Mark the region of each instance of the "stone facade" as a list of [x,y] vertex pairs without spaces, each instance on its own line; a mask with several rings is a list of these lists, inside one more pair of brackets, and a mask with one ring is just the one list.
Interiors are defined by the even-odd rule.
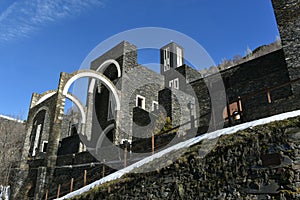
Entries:
[[[231,104],[237,102],[240,98],[241,112],[244,122],[268,116],[276,113],[271,113],[272,108],[274,111],[274,105],[278,110],[278,104],[275,102],[289,98],[292,94],[289,75],[284,58],[284,54],[282,48],[266,55],[230,68],[220,72],[221,77],[226,91],[226,97],[228,106]],[[218,75],[211,75],[207,77],[193,81],[190,84],[195,92],[200,106],[199,110],[200,116],[210,115],[211,111],[211,99],[213,92],[217,95],[221,92],[218,88],[214,89],[214,76]],[[223,105],[223,108],[218,108],[219,112],[221,116],[224,109],[225,111],[227,105]],[[268,89],[270,92],[270,102],[268,102]],[[293,109],[300,108],[295,103]],[[206,126],[209,124],[201,124],[199,126]],[[199,119],[205,123],[208,123],[208,120],[204,121]],[[216,105],[222,105],[222,102],[221,102]],[[288,107],[284,110],[288,111]],[[209,119],[207,117],[203,119]],[[282,104],[283,109],[285,108]],[[223,116],[221,119],[224,120]]]
[[[222,112],[239,98],[241,108],[240,112],[244,122],[297,108],[297,105],[287,108],[277,109],[285,104],[278,104],[294,97],[289,84],[289,72],[284,61],[284,55],[281,49],[266,55],[220,72],[220,76],[212,75],[205,77],[187,65],[183,65],[166,70],[160,75],[136,63],[136,48],[132,45],[124,42],[91,63],[91,69],[98,69],[97,66],[101,66],[102,59],[116,59],[122,72],[120,77],[117,66],[113,63],[108,65],[102,72],[105,76],[105,80],[109,82],[116,90],[122,106],[110,120],[109,116],[111,99],[111,89],[105,87],[101,82],[97,83],[88,95],[87,106],[87,117],[84,124],[79,125],[86,128],[78,128],[80,134],[90,134],[90,143],[85,142],[88,148],[98,148],[98,139],[105,128],[113,124],[115,128],[106,133],[113,144],[118,145],[125,140],[132,142],[133,136],[137,139],[147,137],[152,134],[141,135],[141,133],[147,133],[143,127],[137,125],[140,121],[148,122],[141,116],[150,116],[150,122],[144,125],[147,129],[158,118],[152,114],[154,107],[157,113],[161,111],[168,117],[172,118],[172,126],[176,127],[187,122],[181,130],[187,131],[194,127],[198,128],[198,134],[223,127],[224,117]],[[39,104],[35,105],[40,97],[35,94],[31,106],[28,123],[28,138],[23,151],[24,160],[27,160],[28,151],[32,156],[38,124],[42,124],[41,130],[42,134],[41,140],[48,140],[47,154],[38,150],[43,148],[39,145],[37,149],[40,153],[34,156],[34,162],[30,162],[27,179],[32,189],[26,191],[28,196],[35,194],[36,199],[41,197],[54,181],[57,165],[57,155],[70,154],[80,151],[78,138],[72,137],[63,138],[62,130],[69,133],[63,120],[64,101],[65,97],[63,93],[65,86],[70,79],[84,73],[88,73],[92,71],[83,71],[70,74],[62,73],[59,86],[56,93]],[[223,96],[226,102],[217,102],[217,107],[212,107],[212,99],[220,97],[221,93],[213,88],[220,82],[225,83],[226,96]],[[284,84],[288,84],[281,88],[276,88],[270,92],[271,101],[270,103],[266,92],[270,89]],[[94,125],[98,123],[103,126],[100,132]],[[134,112],[135,107],[140,107],[140,112]],[[72,147],[76,151],[68,150],[65,146]],[[112,56],[119,55],[121,50],[121,57],[113,58]],[[182,136],[188,133],[177,133]],[[65,147],[58,148],[59,144]],[[23,188],[29,187],[27,183]],[[191,104],[195,106],[191,110]],[[24,163],[25,169],[28,164]],[[118,53],[114,54],[115,49]],[[215,127],[209,130],[211,126]]]
[[[79,137],[83,140],[86,148],[96,152],[104,137],[110,139],[108,145],[120,146],[126,140],[135,145],[139,145],[139,139],[148,136],[144,130],[153,128],[153,124],[160,112],[171,118],[173,128],[185,124],[183,128],[187,133],[196,128],[197,134],[222,128],[224,124],[228,126],[300,108],[300,100],[299,21],[299,0],[289,0],[281,1],[273,0],[273,5],[282,40],[283,48],[246,62],[224,70],[219,73],[203,76],[196,70],[184,64],[184,48],[173,42],[161,48],[160,55],[161,67],[160,74],[154,72],[137,63],[137,47],[125,41],[119,44],[96,59],[91,64],[91,70],[80,70],[71,74],[61,73],[57,90],[40,95],[35,93],[32,97],[26,128],[26,134],[19,174],[20,179],[12,187],[13,198],[33,197],[37,199],[43,198],[55,184],[59,183],[59,176],[66,172],[57,169],[64,164],[75,163],[76,155],[84,149],[79,141]],[[175,188],[179,196],[185,197],[186,192],[195,195],[201,194],[203,198],[210,197],[221,197],[225,194],[230,194],[231,199],[241,195],[247,199],[259,196],[254,192],[260,192],[267,183],[258,176],[265,174],[276,178],[276,172],[271,170],[267,171],[259,163],[259,159],[250,148],[245,152],[238,145],[225,150],[220,147],[222,151],[227,152],[229,158],[236,154],[238,159],[234,158],[227,160],[215,152],[202,164],[189,156],[187,160],[189,164],[185,162],[174,165],[174,170],[163,172],[167,179],[159,179],[161,186],[165,184],[166,188],[153,189],[155,197],[162,198],[172,195],[169,188]],[[85,106],[74,97],[69,96],[79,107],[81,118],[77,123],[77,133],[70,134],[70,126],[64,122],[64,110],[68,89],[73,82],[82,77],[91,78]],[[281,134],[269,136],[261,136],[263,140],[259,141],[255,138],[249,138],[251,148],[258,148],[259,152],[270,153],[254,145],[260,142],[260,146],[264,146],[268,142],[275,145],[286,142]],[[245,173],[253,175],[251,184],[248,180],[236,180],[239,184],[243,185],[243,193],[238,193],[231,187],[230,181],[237,173]],[[214,181],[221,174],[225,181],[206,182],[207,171],[210,165],[217,166],[217,171],[210,174]],[[279,163],[282,155],[265,155],[263,165],[272,162]],[[243,160],[246,155],[259,165],[259,169],[253,168],[249,160]],[[233,173],[219,173],[222,167],[233,169]],[[181,174],[189,174],[189,176],[174,180],[175,172]],[[83,163],[95,162],[87,156]],[[130,194],[134,196],[137,190],[129,188]],[[193,182],[197,178],[203,178],[200,182]],[[140,188],[138,193],[144,193],[145,189]],[[291,172],[284,166],[280,166],[285,171]],[[153,174],[152,180],[161,175]],[[194,194],[187,188],[195,188]],[[270,194],[277,196],[276,192],[272,190]],[[174,132],[172,136],[182,134]],[[145,184],[152,183],[148,179]],[[200,167],[194,166],[195,161]],[[192,183],[187,187],[182,185]],[[65,148],[73,146],[72,149]],[[191,186],[195,183],[197,187]]]

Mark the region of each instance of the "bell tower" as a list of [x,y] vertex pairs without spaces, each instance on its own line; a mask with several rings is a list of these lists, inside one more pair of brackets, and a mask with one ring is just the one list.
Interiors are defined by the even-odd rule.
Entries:
[[170,69],[173,68],[173,69],[182,66],[184,63],[184,49],[180,46],[177,44],[173,42],[171,42],[160,49],[160,55],[161,73],[162,75],[167,74]]
[[178,76],[178,72],[175,69],[183,65],[184,63],[184,49],[180,46],[177,44],[173,42],[171,42],[160,49],[160,70],[165,79],[165,87],[167,88],[180,89],[181,82],[184,82],[181,77]]

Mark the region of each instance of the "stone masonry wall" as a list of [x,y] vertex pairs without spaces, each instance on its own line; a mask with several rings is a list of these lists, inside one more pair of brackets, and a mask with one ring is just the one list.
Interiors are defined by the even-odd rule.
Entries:
[[[289,75],[292,80],[300,78],[300,55],[299,57],[300,48],[300,4],[299,0],[272,0],[274,10],[281,39],[286,61],[288,66]],[[300,95],[300,82],[296,82],[293,86],[293,93]]]
[[[31,169],[27,169],[30,168],[31,164],[28,160],[31,145],[30,136],[32,134],[32,130],[34,125],[35,117],[41,110],[47,110],[49,113],[46,114],[46,120],[44,121],[43,128],[45,131],[49,131],[50,127],[52,124],[49,119],[54,115],[53,111],[55,106],[56,96],[54,95],[43,102],[31,108],[29,112],[26,127],[26,135],[23,148],[21,161],[20,165],[20,169],[14,170],[11,177],[17,177],[11,179],[11,199],[18,199],[26,197],[24,196],[29,196],[35,192],[35,186],[37,175],[37,168]],[[45,158],[45,154],[40,153],[35,157],[29,160],[36,159]],[[48,139],[49,133],[42,131],[42,138]],[[45,160],[42,160],[40,163],[41,166],[45,165]]]
[[[287,68],[285,63],[283,50],[281,49],[276,51],[233,67],[220,72],[223,80],[226,91],[226,94],[228,98],[229,104],[237,101],[239,96],[241,97],[243,114],[243,121],[249,121],[271,115],[268,109],[279,111],[278,107],[285,105],[276,104],[276,108],[274,108],[275,102],[281,99],[286,99],[292,95],[290,84],[283,87],[271,90],[270,95],[272,103],[268,103],[267,93],[267,89],[287,83],[290,81]],[[213,74],[212,76],[197,80],[190,83],[194,90],[197,96],[199,104],[199,116],[205,116],[200,121],[200,125],[208,125],[210,117],[211,107],[211,100],[209,91],[204,79],[206,79],[211,82],[209,79],[213,80]],[[293,109],[297,109],[299,107],[297,104],[293,104]],[[277,114],[281,112],[272,112],[272,114]],[[218,109],[219,112],[223,112],[223,109]],[[218,115],[223,114],[217,112]]]
[[[296,118],[272,123],[265,125],[249,128],[231,135],[225,135],[219,138],[215,146],[210,146],[210,143],[200,143],[191,147],[178,159],[174,162],[172,162],[173,151],[168,154],[147,164],[144,168],[156,166],[158,167],[160,163],[170,163],[170,165],[161,169],[151,172],[139,174],[128,174],[118,180],[112,181],[95,188],[89,192],[83,194],[71,199],[181,199],[261,199],[300,199],[300,117]],[[207,153],[205,157],[202,157],[203,153]]]
[[133,114],[133,108],[137,106],[136,103],[137,94],[145,98],[145,110],[151,113],[152,109],[152,105],[153,101],[158,102],[158,91],[163,88],[163,77],[155,72],[143,66],[139,65],[134,68],[135,69],[128,72],[123,76],[121,82],[122,86],[121,95],[121,109],[119,113],[119,126],[120,132],[124,135],[120,135],[120,139],[130,139],[131,141],[133,122],[132,123]]

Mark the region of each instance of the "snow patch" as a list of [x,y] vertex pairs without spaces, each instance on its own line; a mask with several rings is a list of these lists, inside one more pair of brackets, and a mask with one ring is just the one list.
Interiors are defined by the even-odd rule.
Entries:
[[8,116],[2,115],[0,113],[0,118],[1,118],[13,121],[21,123],[25,122],[24,121],[14,118]]

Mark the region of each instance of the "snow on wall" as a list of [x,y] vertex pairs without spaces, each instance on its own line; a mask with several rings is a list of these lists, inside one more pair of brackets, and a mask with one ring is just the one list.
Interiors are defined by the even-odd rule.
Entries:
[[0,114],[0,118],[1,118],[13,121],[21,123],[23,123],[23,121],[15,118],[3,115]]

